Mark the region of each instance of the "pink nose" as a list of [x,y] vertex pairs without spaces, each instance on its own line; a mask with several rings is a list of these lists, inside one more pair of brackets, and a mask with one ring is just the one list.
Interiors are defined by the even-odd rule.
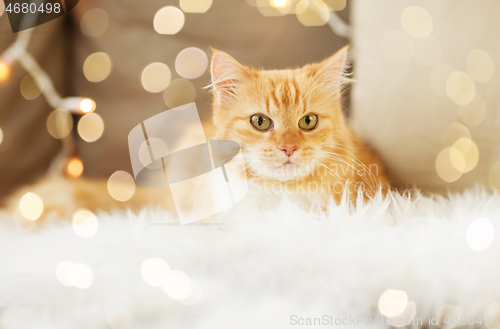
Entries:
[[298,149],[298,146],[292,144],[288,144],[286,145],[282,145],[278,147],[280,150],[284,151],[287,156],[290,157],[294,152],[294,151]]

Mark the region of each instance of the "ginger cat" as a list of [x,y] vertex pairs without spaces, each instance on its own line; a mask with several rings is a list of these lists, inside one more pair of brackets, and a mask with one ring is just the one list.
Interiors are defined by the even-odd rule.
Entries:
[[282,193],[288,194],[297,202],[306,206],[317,202],[323,208],[331,196],[338,204],[345,190],[351,201],[356,199],[358,191],[363,191],[364,195],[370,197],[381,189],[385,190],[388,184],[380,161],[355,134],[347,124],[342,112],[342,92],[348,80],[344,73],[347,51],[346,46],[331,57],[320,63],[313,64],[297,69],[262,71],[245,67],[227,54],[215,50],[212,62],[212,86],[214,95],[213,110],[213,121],[217,129],[215,139],[231,140],[239,143],[243,149],[251,191],[267,194]]
[[[348,80],[344,73],[347,51],[346,47],[322,62],[308,65],[298,69],[264,71],[245,67],[223,52],[215,50],[212,61],[213,120],[216,130],[214,139],[231,140],[239,143],[242,148],[250,194],[257,195],[269,203],[276,202],[275,196],[289,196],[293,201],[307,209],[315,203],[324,209],[331,198],[338,204],[345,194],[353,203],[359,194],[369,198],[380,190],[385,191],[389,186],[380,161],[355,134],[347,124],[342,112],[342,93]],[[22,195],[31,191],[41,196],[45,205],[44,213],[37,222],[41,223],[46,219],[70,219],[75,210],[82,207],[93,211],[132,207],[135,211],[149,205],[157,205],[173,211],[172,199],[168,189],[137,187],[134,197],[126,202],[119,202],[108,195],[105,181],[78,179],[56,179],[46,178],[32,186],[24,187],[11,197],[7,209],[14,212]]]

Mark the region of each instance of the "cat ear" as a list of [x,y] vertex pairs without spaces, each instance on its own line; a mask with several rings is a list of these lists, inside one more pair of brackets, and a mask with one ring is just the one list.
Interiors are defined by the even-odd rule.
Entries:
[[213,49],[214,54],[212,58],[211,68],[212,80],[212,86],[215,98],[218,104],[228,103],[235,95],[235,89],[238,84],[242,82],[247,72],[247,68],[246,68],[229,55],[221,51]]
[[346,76],[345,69],[346,71],[346,64],[347,54],[349,46],[346,46],[341,49],[335,54],[329,58],[320,63],[320,67],[317,73],[318,78],[325,83],[332,87],[334,91],[339,92],[341,91],[343,85],[349,82],[349,80]]

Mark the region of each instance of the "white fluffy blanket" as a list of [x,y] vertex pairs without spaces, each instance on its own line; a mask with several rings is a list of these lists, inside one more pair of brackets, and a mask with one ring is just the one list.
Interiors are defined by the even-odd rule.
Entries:
[[[324,319],[342,319],[345,327],[387,327],[367,325],[365,321],[345,323],[346,319],[358,316],[380,320],[379,298],[388,289],[404,291],[416,307],[415,318],[422,318],[425,326],[443,304],[459,306],[463,315],[483,316],[486,308],[500,302],[500,239],[496,236],[488,249],[474,252],[466,241],[467,226],[478,218],[484,217],[490,220],[496,231],[500,233],[500,196],[478,188],[446,197],[415,195],[411,198],[396,196],[359,205],[350,213],[346,205],[332,205],[326,213],[317,214],[305,213],[286,200],[276,209],[263,212],[248,204],[242,204],[223,216],[219,225],[175,225],[167,212],[149,209],[139,213],[98,214],[99,229],[94,237],[87,239],[77,236],[69,222],[32,232],[20,230],[13,225],[10,215],[2,214],[0,220],[0,329],[21,328],[86,328],[263,328],[314,327],[306,322],[320,317],[323,322],[315,327],[333,327]],[[143,261],[153,257],[162,258],[175,273],[184,272],[190,281],[173,281],[192,287],[190,297],[179,300],[170,297],[163,288],[147,284],[141,271]],[[56,275],[56,268],[61,261],[70,261],[91,270],[93,278],[89,287],[84,289],[63,285]]]

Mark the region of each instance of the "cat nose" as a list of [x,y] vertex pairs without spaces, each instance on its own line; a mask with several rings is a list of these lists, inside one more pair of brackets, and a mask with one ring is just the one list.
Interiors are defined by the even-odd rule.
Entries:
[[284,151],[287,156],[290,157],[294,152],[294,151],[298,149],[298,146],[293,144],[285,144],[287,145],[282,145],[278,147],[280,150]]

